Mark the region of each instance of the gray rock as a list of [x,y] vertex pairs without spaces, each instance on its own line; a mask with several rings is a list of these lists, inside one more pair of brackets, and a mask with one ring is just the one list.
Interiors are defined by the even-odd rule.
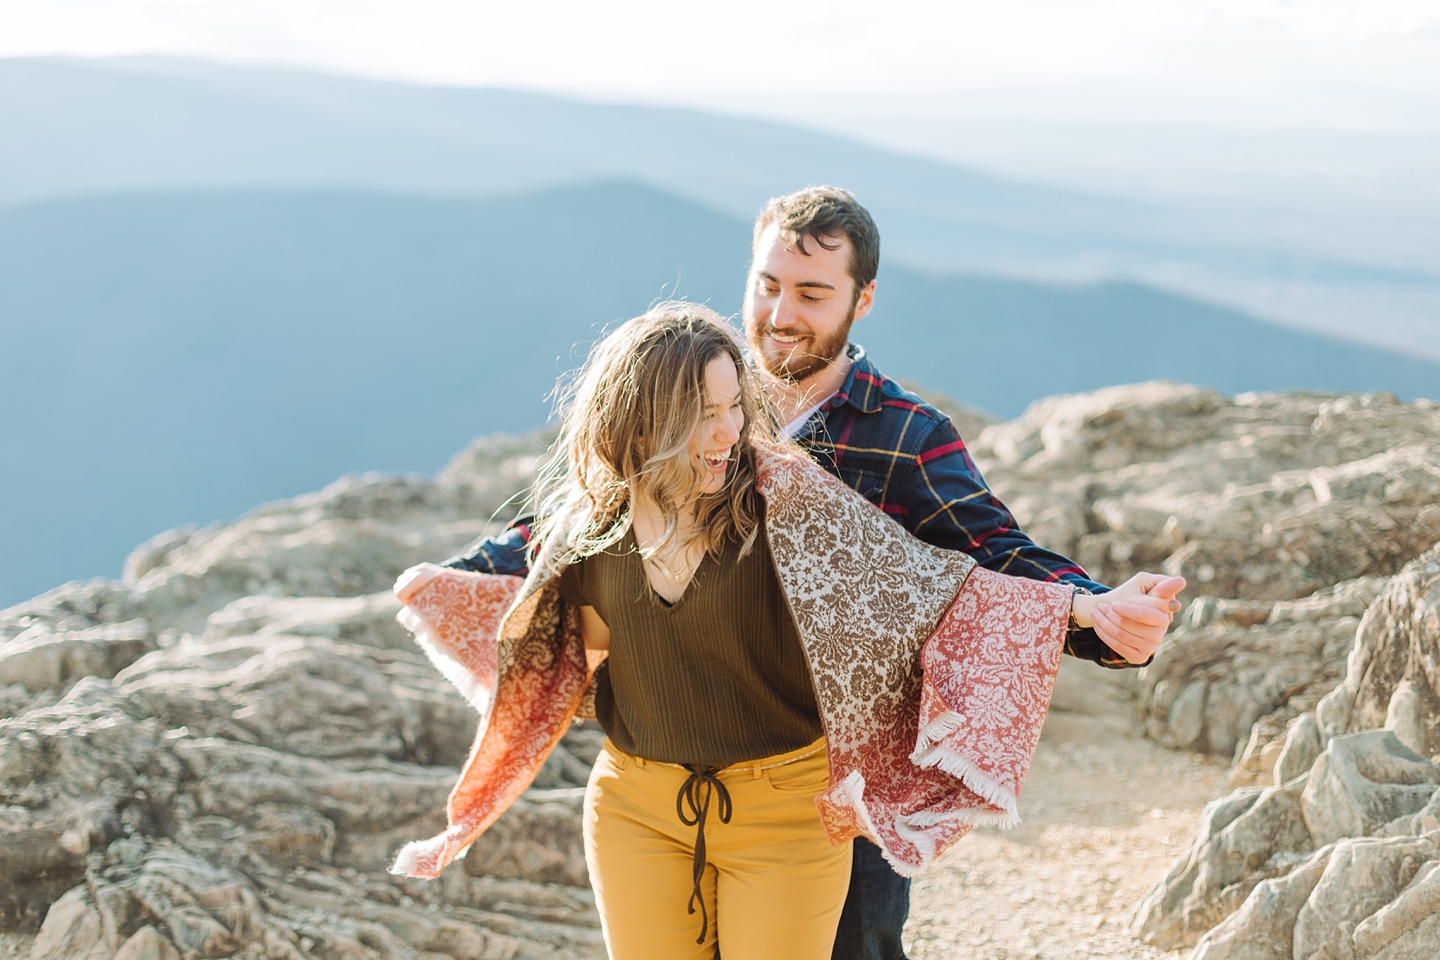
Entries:
[[122,583],[101,579],[68,583],[30,600],[0,611],[0,643],[38,626],[45,628],[47,632],[59,634],[144,618],[143,609],[136,591]]
[[1259,882],[1237,911],[1202,936],[1188,960],[1292,960],[1294,926],[1299,913],[1322,876],[1328,862],[1331,849],[1325,847],[1283,876]]
[[39,932],[35,956],[121,960],[359,958],[583,958],[603,955],[593,903],[585,884],[577,798],[599,746],[599,731],[581,726],[567,734],[527,795],[484,837],[469,862],[433,883],[390,877],[386,871],[399,845],[443,830],[445,801],[472,740],[477,718],[393,620],[398,606],[387,590],[398,571],[419,559],[440,559],[492,526],[491,513],[532,474],[540,443],[526,438],[475,444],[438,479],[350,477],[317,494],[260,508],[235,523],[163,534],[138,549],[127,566],[128,582],[72,583],[0,614],[0,860],[0,927]]
[[252,596],[236,600],[207,617],[204,634],[205,640],[221,640],[237,636],[271,637],[281,635],[324,638],[413,653],[416,649],[413,637],[395,619],[401,605],[389,589],[361,597],[331,598]]
[[1367,960],[1431,960],[1440,954],[1440,913],[1434,913],[1420,920],[1417,925],[1406,930]]
[[1298,717],[1289,729],[1282,749],[1277,758],[1273,770],[1274,781],[1277,785],[1286,783],[1309,772],[1315,761],[1323,751],[1324,747],[1315,713],[1305,713]]
[[1164,642],[1143,674],[1141,702],[1150,736],[1169,746],[1237,758],[1230,785],[1235,787],[1269,782],[1289,722],[1304,711],[1313,710],[1320,699],[1341,682],[1362,614],[1388,584],[1386,578],[1363,578],[1332,586],[1301,600],[1264,604],[1254,601],[1239,603],[1202,597],[1190,606],[1185,623]]
[[[1433,922],[1431,862],[1440,839],[1440,768],[1426,758],[1434,745],[1429,705],[1436,689],[1430,669],[1440,655],[1440,622],[1432,605],[1440,596],[1440,550],[1427,552],[1391,579],[1363,616],[1347,660],[1345,680],[1291,724],[1274,764],[1274,780],[1301,791],[1298,806],[1282,813],[1324,847],[1324,873],[1296,910],[1297,888],[1269,879],[1256,884],[1236,910],[1233,898],[1248,880],[1235,881],[1214,856],[1226,829],[1209,822],[1188,853],[1146,900],[1139,931],[1157,935],[1156,943],[1178,943],[1203,923],[1224,917],[1203,942],[1205,957],[1278,956],[1288,917],[1294,917],[1290,955],[1299,960],[1433,956],[1440,930]],[[1271,846],[1265,832],[1251,831],[1234,855],[1248,864],[1269,857],[1260,873],[1289,870],[1298,851]],[[1219,806],[1257,805],[1254,790],[1239,790]],[[1395,726],[1420,753],[1380,724]]]
[[19,685],[32,692],[68,689],[69,685],[84,677],[110,678],[144,654],[157,648],[146,621],[137,619],[125,622],[57,633],[50,624],[37,623],[0,646],[0,685]]
[[1398,836],[1417,837],[1440,829],[1440,791],[1437,791],[1419,811],[1409,816],[1401,816],[1373,832],[1377,836]]
[[1298,809],[1303,782],[1275,788],[1238,791],[1207,806],[1200,828],[1188,854],[1177,861],[1162,882],[1137,906],[1132,923],[1132,932],[1146,942],[1167,949],[1193,945],[1206,932],[1235,910],[1258,884],[1285,871],[1314,845]]
[[393,651],[314,637],[272,635],[206,640],[185,639],[173,647],[145,656],[115,677],[115,687],[171,729],[184,727],[189,737],[219,737],[240,743],[258,744],[293,755],[335,758],[380,758],[424,764],[460,765],[468,749],[476,725],[474,712],[418,652]]
[[1229,399],[1198,387],[1152,382],[1038,401],[1020,419],[988,428],[970,447],[985,475],[1034,538],[1073,557],[1104,582],[1119,582],[1138,570],[1166,567],[1188,577],[1196,591],[1231,600],[1275,602],[1309,596],[1320,588],[1366,576],[1389,576],[1440,539],[1440,411],[1428,404],[1400,404],[1391,396],[1244,395]]
[[1365,837],[1394,820],[1421,811],[1433,797],[1440,782],[1440,769],[1409,750],[1387,729],[1336,737],[1314,764],[1300,801],[1303,818],[1317,844],[1332,843],[1348,837]]
[[[1079,560],[1093,576],[1113,584],[1144,568],[1182,574],[1189,578],[1191,603],[1180,625],[1146,671],[1142,699],[1148,735],[1168,745],[1237,759],[1233,786],[1268,783],[1287,725],[1341,682],[1359,618],[1388,578],[1440,540],[1440,411],[1430,403],[1400,404],[1388,396],[1245,395],[1229,399],[1196,387],[1153,382],[1040,401],[1018,420],[990,427],[970,446],[986,476],[1034,538]],[[1440,716],[1440,703],[1425,702],[1426,717]]]
[[99,914],[91,902],[85,887],[77,887],[64,895],[51,907],[32,947],[31,960],[111,960],[114,949],[105,943]]
[[[1376,872],[1415,856],[1416,833],[1430,826],[1440,829],[1432,811],[1440,810],[1437,768],[1407,751],[1387,730],[1334,738],[1309,773],[1265,792],[1242,788],[1206,810],[1243,812],[1227,822],[1225,816],[1207,816],[1189,851],[1137,909],[1133,930],[1139,937],[1164,948],[1190,945],[1210,930],[1190,960],[1278,956],[1286,925],[1296,925],[1294,957],[1309,958],[1319,949],[1338,950],[1341,939],[1327,947],[1329,933],[1315,940],[1328,918],[1335,920],[1326,930],[1338,930],[1341,923],[1357,924],[1395,898],[1400,889],[1372,883]],[[1364,893],[1366,912],[1335,918],[1335,902]],[[1303,888],[1319,883],[1311,878],[1317,862],[1325,865],[1327,879],[1324,895]],[[1377,837],[1369,846],[1354,847],[1351,841],[1390,826],[1396,836]],[[1302,915],[1306,932],[1303,951],[1298,931]],[[1309,850],[1331,842],[1309,860]],[[1344,849],[1346,855],[1337,861],[1334,852]]]
[[[400,843],[436,832],[476,719],[392,621],[391,580],[414,561],[445,558],[507,517],[506,498],[528,484],[546,444],[534,438],[486,438],[459,455],[437,478],[350,476],[311,496],[263,506],[232,523],[167,532],[136,549],[123,580],[69,584],[0,615],[0,925],[45,932],[44,948],[134,960],[226,954],[241,957],[583,957],[603,954],[580,854],[576,793],[599,746],[593,726],[571,731],[522,801],[436,883],[393,878],[383,871]],[[1136,913],[1137,930],[1158,945],[1194,944],[1208,930],[1207,957],[1238,956],[1246,930],[1274,946],[1333,921],[1345,932],[1316,949],[1398,958],[1421,955],[1430,936],[1428,860],[1398,862],[1419,880],[1385,893],[1356,854],[1343,869],[1315,852],[1308,821],[1327,834],[1359,826],[1394,851],[1440,827],[1435,796],[1423,803],[1415,764],[1436,753],[1436,558],[1401,569],[1440,538],[1440,408],[1378,396],[1221,396],[1199,388],[1151,383],[1048,401],[969,440],[988,477],[1036,539],[1071,555],[1112,583],[1143,567],[1183,572],[1203,594],[1142,679],[1141,706],[1148,731],[1168,744],[1239,758],[1236,782],[1255,785],[1212,804],[1196,841]],[[1365,741],[1326,742],[1387,724],[1416,757]],[[1366,890],[1376,904],[1363,918],[1335,908],[1343,890]]]
[[589,883],[585,862],[580,817],[584,788],[530,790],[514,805],[469,849],[465,861],[465,870],[473,876],[520,879],[588,887]]
[[1440,860],[1430,860],[1423,864],[1411,881],[1396,898],[1356,926],[1352,939],[1357,954],[1367,957],[1380,955],[1383,951],[1394,958],[1403,955],[1431,958],[1440,955]]
[[[1343,841],[1335,845],[1320,879],[1297,916],[1294,927],[1293,956],[1302,960],[1327,954],[1336,957],[1355,954],[1353,935],[1361,923],[1376,914],[1411,883],[1422,865],[1440,855],[1440,846],[1429,838],[1357,838]],[[1407,928],[1402,925],[1384,924],[1384,930],[1393,941]],[[1384,937],[1377,922],[1366,941],[1377,943]]]
[[1348,659],[1346,681],[1325,697],[1316,713],[1323,733],[1329,735],[1381,727],[1396,722],[1402,735],[1420,755],[1428,757],[1440,754],[1440,547],[1423,555],[1397,575],[1365,616]]
[[1406,679],[1397,685],[1390,699],[1384,725],[1386,729],[1393,731],[1398,740],[1412,751],[1424,751],[1429,739],[1428,723],[1430,711],[1426,689],[1416,681]]
[[167,939],[152,926],[146,926],[140,929],[125,942],[114,956],[114,960],[181,960],[180,954],[172,942]]

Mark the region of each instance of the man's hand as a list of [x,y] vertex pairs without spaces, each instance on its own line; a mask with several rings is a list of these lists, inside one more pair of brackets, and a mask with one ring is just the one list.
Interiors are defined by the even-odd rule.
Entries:
[[1093,596],[1075,595],[1073,609],[1076,621],[1083,627],[1093,626],[1100,638],[1114,651],[1130,663],[1140,664],[1149,660],[1167,632],[1173,615],[1181,606],[1176,597],[1186,584],[1184,577],[1167,577],[1143,572],[1136,575],[1109,593]]

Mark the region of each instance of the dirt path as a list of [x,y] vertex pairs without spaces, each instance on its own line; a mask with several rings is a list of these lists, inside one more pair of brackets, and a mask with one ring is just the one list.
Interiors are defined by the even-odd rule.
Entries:
[[1066,659],[1038,753],[1020,802],[1025,823],[1010,832],[981,828],[957,844],[914,886],[905,946],[912,960],[1068,960],[1074,958],[1154,960],[1184,956],[1155,949],[1129,938],[1123,914],[1154,885],[1192,837],[1205,804],[1223,792],[1226,765],[1191,755],[1168,751],[1141,737],[1131,717],[1126,675]]

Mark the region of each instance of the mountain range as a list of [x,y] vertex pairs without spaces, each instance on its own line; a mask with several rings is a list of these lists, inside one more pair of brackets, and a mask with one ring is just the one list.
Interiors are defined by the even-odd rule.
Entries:
[[800,126],[686,109],[591,102],[517,90],[435,87],[307,72],[156,57],[100,58],[11,58],[0,63],[0,202],[115,190],[235,187],[340,187],[437,195],[483,195],[614,178],[643,182],[747,220],[769,197],[809,183],[838,183],[856,192],[883,225],[887,253],[911,265],[938,270],[998,271],[1034,277],[1175,276],[1228,291],[1243,281],[1306,281],[1321,276],[1374,284],[1436,285],[1440,278],[1381,257],[1338,259],[1321,245],[1255,240],[1246,229],[1223,231],[1164,205],[1044,187],[916,157]]
[[[749,223],[648,185],[606,181],[485,198],[430,197],[332,189],[170,190],[37,201],[0,208],[0,531],[0,606],[76,576],[114,575],[131,546],[165,527],[230,518],[256,503],[313,489],[346,470],[433,471],[477,433],[529,430],[546,420],[548,391],[603,328],[669,296],[705,301],[726,314],[738,312],[748,257]],[[1407,397],[1437,395],[1440,364],[1305,333],[1210,304],[1129,283],[1065,284],[920,271],[888,259],[882,268],[876,308],[854,333],[886,372],[1009,417],[1040,396],[1156,377],[1196,382],[1230,392],[1273,389],[1390,390]]]

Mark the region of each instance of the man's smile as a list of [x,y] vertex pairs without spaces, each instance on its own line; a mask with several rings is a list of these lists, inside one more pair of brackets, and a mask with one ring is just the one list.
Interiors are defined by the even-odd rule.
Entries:
[[788,345],[796,344],[811,337],[808,333],[782,333],[774,328],[767,328],[763,335],[778,343]]

